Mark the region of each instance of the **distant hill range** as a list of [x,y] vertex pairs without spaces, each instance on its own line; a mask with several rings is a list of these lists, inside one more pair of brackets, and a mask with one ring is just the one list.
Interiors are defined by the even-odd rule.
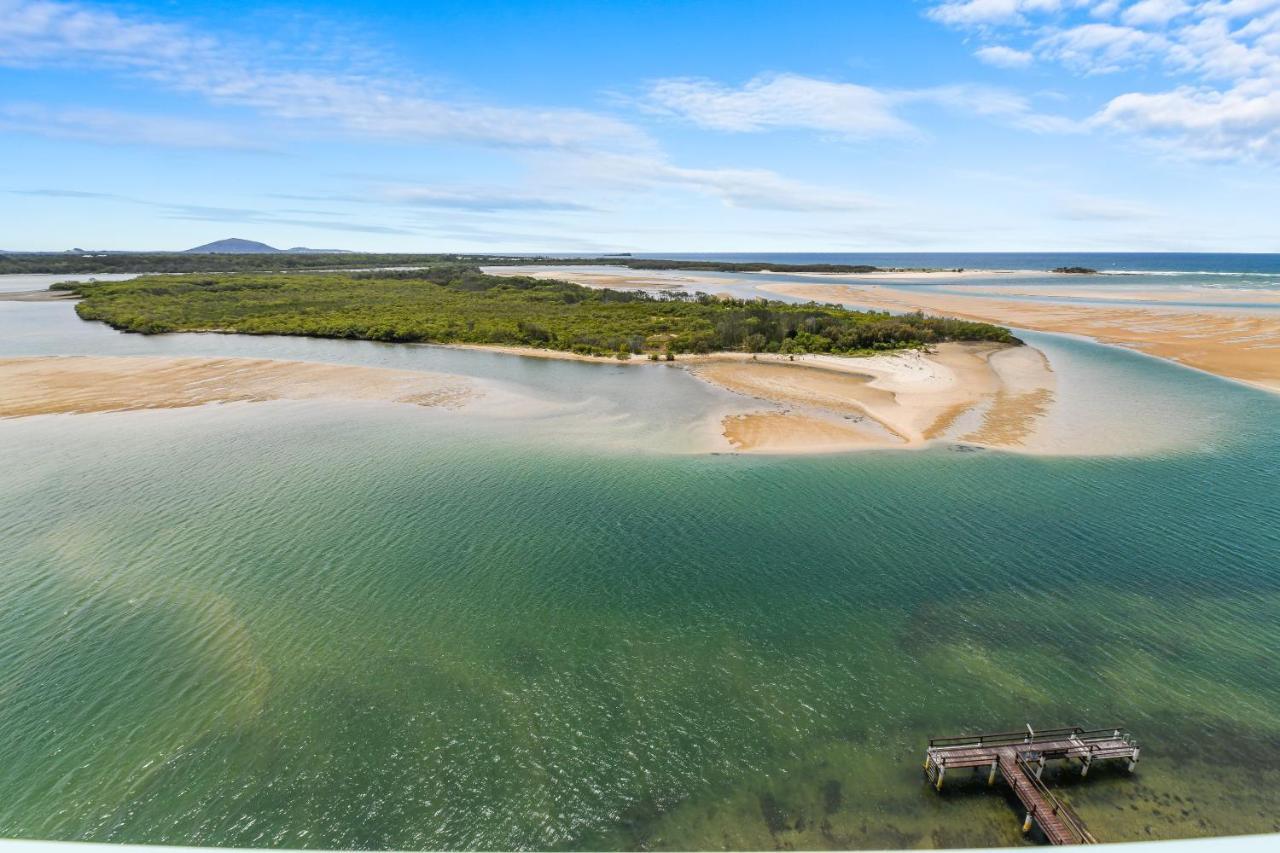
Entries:
[[237,238],[228,238],[188,249],[183,253],[220,254],[277,254],[282,253],[305,254],[330,254],[349,253],[349,250],[329,249],[318,249],[303,247],[295,247],[287,249],[279,249],[261,242]]

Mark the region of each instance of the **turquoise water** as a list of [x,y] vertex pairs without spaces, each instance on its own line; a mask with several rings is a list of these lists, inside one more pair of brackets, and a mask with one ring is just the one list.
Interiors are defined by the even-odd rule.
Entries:
[[1086,783],[1054,779],[1099,837],[1112,840],[1280,830],[1280,619],[1280,399],[1140,356],[1044,335],[1065,397],[1088,411],[1063,426],[1175,421],[1177,441],[1138,456],[1042,457],[936,451],[777,459],[664,452],[624,423],[678,426],[688,416],[659,413],[665,407],[715,409],[721,398],[681,372],[540,362],[420,347],[208,336],[130,337],[71,319],[68,305],[0,303],[3,353],[270,354],[467,372],[562,403],[584,395],[608,409],[623,438],[594,444],[515,421],[478,430],[473,420],[405,406],[290,403],[0,420],[0,836],[250,846],[445,848],[915,847],[1023,843],[1011,803],[975,783],[934,794],[919,774],[925,738],[975,729],[1127,724],[1144,744],[1144,761],[1135,777],[1095,769]]

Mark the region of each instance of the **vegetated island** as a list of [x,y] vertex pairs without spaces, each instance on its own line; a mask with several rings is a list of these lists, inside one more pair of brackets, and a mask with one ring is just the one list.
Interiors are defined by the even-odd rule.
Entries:
[[486,275],[470,264],[440,264],[423,269],[316,274],[229,274],[144,277],[122,282],[63,283],[54,287],[82,296],[75,309],[82,319],[105,322],[117,329],[148,334],[187,331],[293,335],[382,341],[515,346],[625,359],[638,355],[671,360],[676,354],[726,352],[801,354],[811,353],[858,354],[917,348],[953,340],[1021,344],[1006,328],[986,323],[913,314],[855,311],[832,305],[732,299],[681,292],[655,295],[641,292],[590,288],[566,281]]
[[1065,266],[1054,268],[1051,272],[1058,274],[1085,275],[1095,275],[1099,273],[1096,269],[1080,266]]

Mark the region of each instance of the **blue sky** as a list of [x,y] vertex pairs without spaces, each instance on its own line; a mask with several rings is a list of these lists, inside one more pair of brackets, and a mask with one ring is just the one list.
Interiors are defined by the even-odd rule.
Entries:
[[795,251],[924,250],[1279,251],[1280,0],[923,0],[919,2],[397,2],[280,4],[143,2],[125,4],[0,0],[0,250],[179,249],[231,235],[291,245],[389,251]]

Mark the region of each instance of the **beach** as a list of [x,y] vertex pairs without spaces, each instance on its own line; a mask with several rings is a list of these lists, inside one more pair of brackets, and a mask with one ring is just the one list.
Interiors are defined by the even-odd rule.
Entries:
[[[1029,347],[952,343],[927,352],[916,350],[864,357],[751,355],[736,353],[681,357],[675,364],[638,359],[620,363],[653,370],[673,367],[737,396],[704,448],[705,452],[822,453],[866,449],[909,449],[944,439],[1009,449],[1022,449],[1053,397],[1053,375],[1043,354]],[[468,377],[402,370],[253,358],[94,357],[0,358],[0,418],[189,407],[221,403],[247,403],[280,400],[374,401],[459,410],[485,396],[480,383]],[[510,347],[466,347],[478,351],[608,365],[620,362],[563,352]],[[519,415],[507,394],[504,415]],[[1041,406],[1029,411],[1025,401],[1035,398]],[[491,405],[482,414],[497,413]]]
[[896,311],[921,311],[1044,331],[1088,336],[1105,343],[1123,346],[1274,392],[1280,392],[1280,317],[1246,312],[1191,310],[1172,307],[1094,306],[1079,304],[1053,304],[899,288],[840,285],[762,284],[761,289],[780,295]]
[[698,377],[736,392],[786,407],[726,417],[724,435],[736,449],[746,452],[822,452],[834,449],[887,448],[918,448],[940,439],[1008,449],[1023,449],[1036,428],[1036,420],[1053,401],[1054,376],[1044,355],[1034,348],[972,343],[945,343],[925,352],[920,350],[855,358],[824,355],[782,356],[728,354],[708,357],[688,368]]

